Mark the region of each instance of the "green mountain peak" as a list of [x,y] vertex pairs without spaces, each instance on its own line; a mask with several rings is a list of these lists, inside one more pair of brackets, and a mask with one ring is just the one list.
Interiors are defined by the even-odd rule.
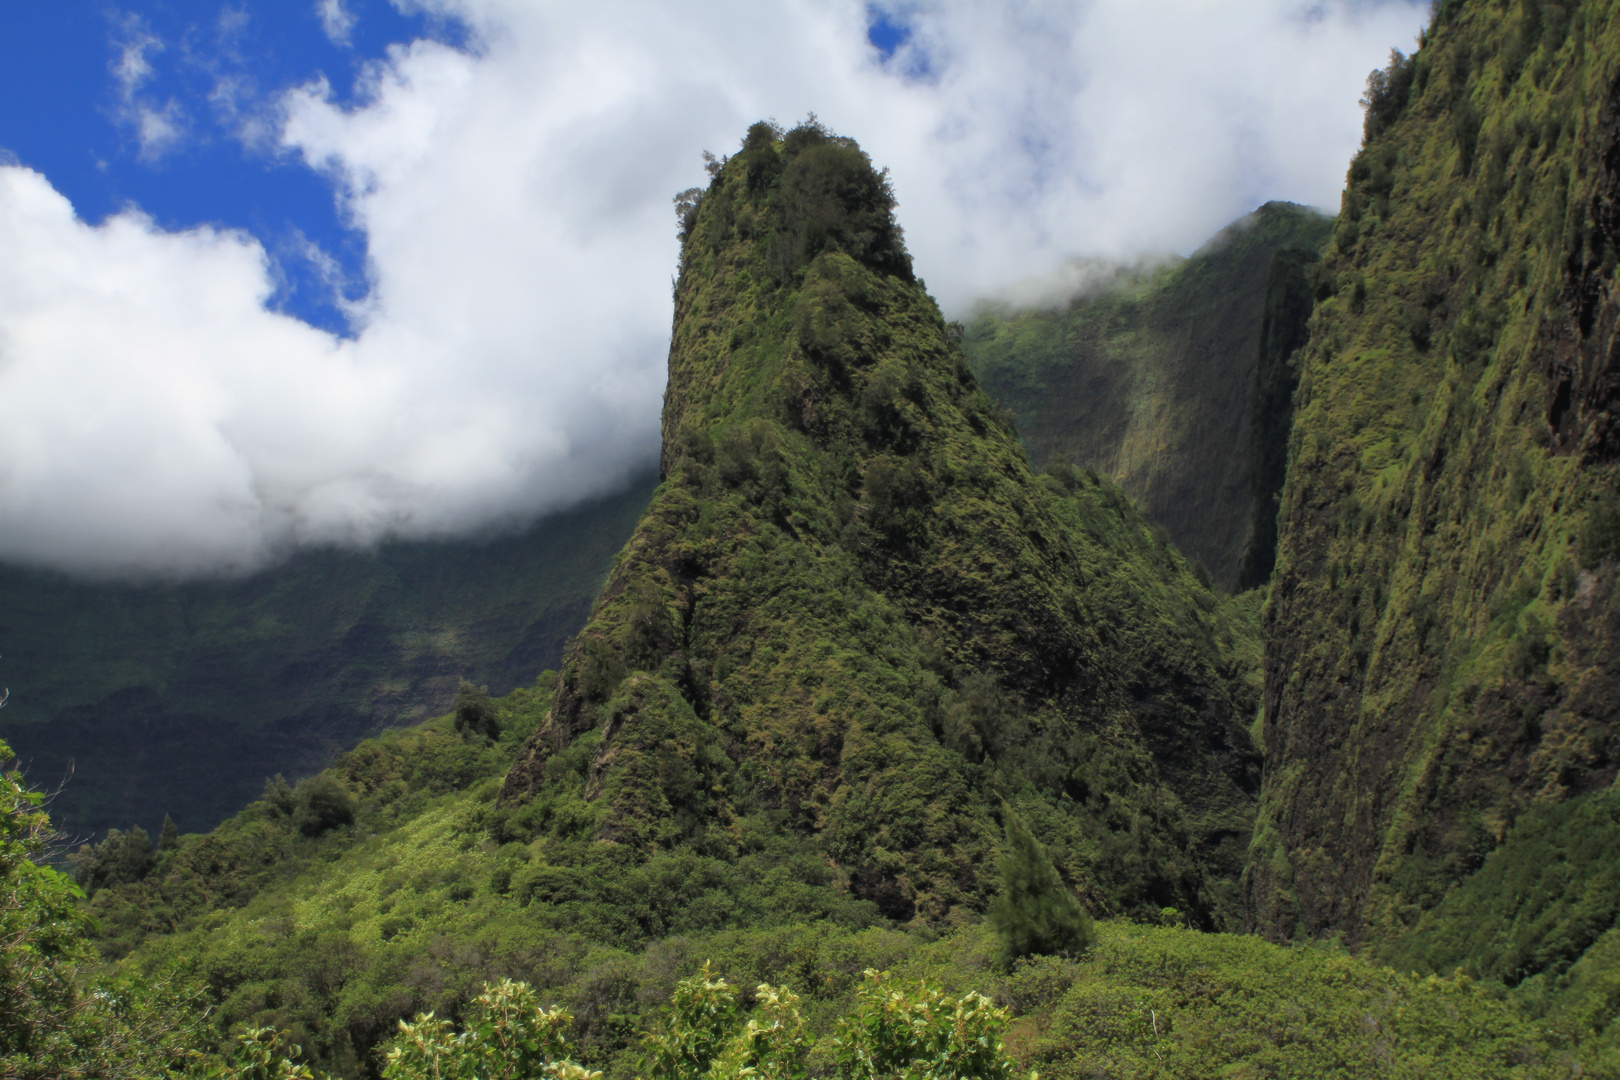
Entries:
[[1178,906],[1211,923],[1235,919],[1231,898],[1259,766],[1246,731],[1254,693],[1243,677],[1239,621],[1107,480],[1065,467],[1034,475],[1013,432],[976,381],[940,312],[910,271],[887,182],[857,146],[810,122],[784,133],[758,124],[701,195],[687,196],[664,422],[663,482],[565,661],[550,715],[508,775],[500,797],[509,836],[551,832],[652,849],[676,844],[726,847],[742,818],[810,838],[855,891],[898,920],[982,909],[993,877],[996,793],[1034,805],[1048,844],[1100,912]]

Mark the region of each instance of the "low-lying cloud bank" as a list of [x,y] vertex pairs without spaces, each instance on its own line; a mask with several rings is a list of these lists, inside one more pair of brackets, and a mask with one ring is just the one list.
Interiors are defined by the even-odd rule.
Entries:
[[886,59],[867,41],[868,5],[844,0],[689,5],[595,4],[545,10],[525,0],[416,0],[471,29],[465,51],[427,40],[403,45],[367,71],[361,107],[340,109],[318,79],[263,105],[285,152],[330,177],[346,214],[368,239],[370,288],[351,309],[354,336],[342,339],[266,308],[277,272],[256,238],[209,229],[166,233],[133,209],[89,227],[39,173],[0,164],[0,546],[0,558],[91,574],[182,576],[255,570],[299,544],[371,544],[385,537],[448,536],[523,521],[614,488],[655,459],[676,250],[670,195],[703,180],[699,149],[726,152],[758,117],[793,122],[812,110],[891,168],[917,268],[949,311],[1082,258],[1124,259],[1190,248],[1269,197],[1333,207],[1359,133],[1358,91],[1392,45],[1410,46],[1422,4],[1261,0],[1240,4],[1107,2],[1067,5],[908,4],[894,12],[910,36]]

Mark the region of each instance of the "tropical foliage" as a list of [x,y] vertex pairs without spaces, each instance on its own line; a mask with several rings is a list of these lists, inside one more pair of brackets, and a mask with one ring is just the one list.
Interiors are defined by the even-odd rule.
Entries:
[[[85,892],[45,863],[51,836],[40,798],[9,773],[0,836],[0,1076],[200,1076],[899,1077],[1559,1077],[1620,1075],[1620,951],[1613,737],[1620,441],[1610,408],[1620,117],[1620,15],[1610,3],[1445,3],[1414,56],[1397,55],[1368,83],[1366,140],[1320,266],[1298,249],[1267,293],[1251,405],[1289,438],[1270,596],[1218,594],[1108,478],[1055,460],[1037,474],[905,257],[891,186],[857,146],[812,120],[786,131],[764,121],[678,205],[682,242],[660,485],[558,670],[501,698],[465,682],[450,714],[362,742],[317,776],[267,782],[262,797],[208,835],[122,831],[73,855]],[[1264,790],[1256,822],[1257,619],[1265,631]],[[1313,308],[1302,353],[1282,324]],[[1277,475],[1271,441],[1250,459],[1254,476]],[[1228,932],[1250,925],[1293,945]]]

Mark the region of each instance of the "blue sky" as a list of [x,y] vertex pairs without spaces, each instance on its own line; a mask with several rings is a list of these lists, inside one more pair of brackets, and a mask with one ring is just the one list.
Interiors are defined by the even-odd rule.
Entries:
[[[281,90],[324,76],[338,104],[353,107],[356,81],[365,63],[384,58],[388,46],[427,37],[465,46],[465,30],[457,21],[402,11],[386,0],[344,0],[345,29],[336,41],[327,33],[317,4],[186,0],[118,5],[30,2],[9,5],[0,20],[0,150],[46,175],[83,218],[95,223],[133,203],[171,231],[207,222],[245,230],[260,238],[276,259],[281,280],[272,305],[328,330],[347,332],[347,320],[333,301],[333,282],[307,254],[310,242],[336,262],[349,293],[363,285],[365,237],[343,221],[329,181],[293,158],[246,144],[232,128],[234,117],[213,100],[221,79],[238,80],[247,105],[261,105]],[[146,155],[130,110],[142,104],[159,111],[173,101],[182,128],[171,150]],[[868,5],[868,39],[881,57],[890,57],[909,37],[903,17]],[[128,50],[146,38],[155,42],[140,51],[151,72],[126,96],[117,71]]]
[[[121,5],[27,0],[6,6],[0,24],[0,148],[41,173],[92,223],[133,203],[169,230],[210,222],[250,231],[276,255],[286,280],[274,304],[328,329],[346,326],[314,264],[300,255],[300,235],[321,246],[355,282],[363,278],[364,236],[343,226],[329,182],[294,159],[244,145],[219,105],[209,100],[222,78],[240,79],[250,103],[259,105],[278,91],[324,74],[340,103],[352,104],[355,78],[364,62],[383,57],[388,45],[427,36],[458,41],[456,24],[401,12],[385,0],[347,0],[354,21],[345,44],[328,39],[314,3],[222,3],[210,0]],[[172,150],[145,156],[115,69],[141,34],[159,42],[143,51],[152,73],[133,90],[137,101],[159,109],[176,102],[184,127]]]
[[891,169],[909,249],[947,314],[965,315],[982,299],[1049,303],[1086,278],[1085,266],[1182,254],[1269,198],[1334,208],[1360,131],[1359,92],[1392,46],[1410,49],[1428,6],[1421,0],[1087,0],[997,4],[952,0],[829,0],[543,3],[532,0],[137,0],[105,4],[19,0],[0,8],[0,384],[0,558],[93,575],[178,577],[253,571],[307,544],[359,545],[511,527],[619,486],[655,461],[676,258],[672,193],[704,182],[701,151],[729,152],[754,119],[793,123],[812,111]]

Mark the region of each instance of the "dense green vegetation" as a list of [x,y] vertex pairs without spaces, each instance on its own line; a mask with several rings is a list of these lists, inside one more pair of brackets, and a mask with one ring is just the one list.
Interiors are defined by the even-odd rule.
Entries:
[[1293,204],[1269,203],[1226,229],[1190,258],[1147,269],[1122,269],[1057,309],[988,308],[966,327],[962,346],[989,394],[1012,411],[1034,462],[1062,460],[1107,474],[1224,588],[1253,588],[1269,576],[1276,494],[1281,485],[1293,387],[1287,360],[1302,341],[1312,295],[1303,270],[1327,241],[1332,219]]
[[[247,1025],[227,1040],[205,1021],[214,996],[196,981],[197,961],[132,980],[83,979],[94,921],[76,902],[83,897],[64,876],[41,863],[53,834],[39,794],[11,770],[0,776],[0,1075],[8,1078],[139,1077],[145,1080],[311,1080],[321,1074],[298,1061],[304,1049],[273,1027]],[[975,993],[950,1002],[934,987],[894,987],[869,970],[851,1011],[819,1048],[841,1077],[913,1075],[941,1080],[968,1080],[1010,1075],[1000,1035],[1008,1014]],[[572,1063],[566,1033],[574,1018],[565,1009],[540,1007],[532,987],[503,978],[467,1002],[462,1030],[428,1012],[405,1022],[372,1064],[386,1078],[540,1078],[587,1080],[603,1076]],[[656,1077],[803,1077],[810,1048],[796,994],[760,984],[746,1019],[735,988],[711,975],[707,963],[699,973],[676,984],[669,1004],[642,1038],[641,1074]],[[424,740],[392,740],[366,755],[367,775],[376,780],[379,756],[390,756],[395,780],[429,793],[450,776],[463,780],[488,760],[475,732],[462,731],[461,755]],[[107,883],[102,888],[120,891],[118,910],[128,912],[132,900],[153,911],[152,889],[218,874],[220,857],[241,856],[247,828],[160,846],[161,883]],[[294,790],[293,805],[316,806],[324,789],[349,802],[344,820],[321,829],[285,828],[290,814],[273,793],[232,824],[250,827],[257,811],[283,821],[287,851],[355,818],[353,801],[336,776],[326,773]],[[282,883],[309,868],[296,860],[276,873]],[[326,971],[349,976],[341,957],[325,956]],[[201,869],[198,847],[215,862]],[[352,782],[358,761],[345,759]],[[468,899],[473,888],[451,893]]]
[[1067,879],[1103,914],[1181,908],[1202,926],[1236,925],[1235,891],[1258,768],[1247,728],[1253,712],[1244,609],[1210,592],[1110,482],[1061,465],[1036,477],[904,258],[886,182],[857,147],[810,122],[785,134],[760,125],[701,197],[688,196],[664,421],[664,479],[564,665],[549,718],[508,777],[489,828],[504,840],[607,841],[643,860],[679,849],[729,859],[739,854],[738,830],[792,838],[889,920],[946,923],[978,917],[995,885],[996,809],[1002,797],[1037,828]]
[[96,954],[90,935],[93,922],[78,902],[83,896],[65,876],[45,863],[54,837],[41,792],[31,789],[13,768],[10,747],[0,741],[0,746],[0,847],[0,1076],[12,1080],[69,1080],[80,1077],[154,1077],[186,1063],[204,1042],[206,999],[195,987],[161,973],[137,983],[115,978],[84,978]]
[[40,571],[0,566],[0,671],[14,692],[0,729],[37,778],[75,776],[52,805],[57,825],[80,838],[138,825],[154,835],[166,813],[185,831],[209,829],[253,799],[267,774],[309,774],[379,727],[423,720],[451,706],[460,676],[505,692],[560,662],[565,641],[583,622],[603,578],[649,496],[645,480],[626,493],[541,522],[520,534],[483,540],[385,545],[373,552],[306,551],[271,569],[240,580],[131,584],[79,581]]
[[1518,986],[1525,1001],[1614,1036],[1614,822],[1617,570],[1612,511],[1616,455],[1612,406],[1614,293],[1620,9],[1610,2],[1444,2],[1414,57],[1397,56],[1368,84],[1366,132],[1323,263],[1308,343],[1302,354],[1276,569],[1265,616],[1267,780],[1247,886],[1254,925],[1279,938],[1334,934],[1416,969],[1466,970]]
[[[604,845],[496,844],[482,828],[492,787],[543,709],[550,677],[495,704],[510,736],[494,744],[456,733],[452,715],[362,744],[325,775],[353,797],[354,823],[311,836],[296,826],[296,808],[263,799],[208,836],[183,835],[143,882],[104,888],[90,902],[106,952],[117,954],[152,933],[117,969],[136,986],[165,978],[213,1001],[204,1049],[230,1044],[226,1032],[281,1031],[315,1068],[347,1076],[380,1075],[401,1020],[429,1010],[456,1029],[468,1029],[484,986],[515,977],[533,986],[533,999],[572,1017],[565,1028],[569,1058],[615,1077],[643,1076],[681,984],[705,971],[736,988],[712,1042],[738,1029],[759,1003],[759,983],[793,993],[811,1075],[839,1076],[837,1037],[872,1008],[872,968],[907,1000],[953,1004],[976,992],[1008,1011],[1005,1048],[1019,1068],[1051,1077],[1409,1076],[1568,1077],[1572,1061],[1602,1077],[1601,1046],[1577,1043],[1578,1017],[1536,1024],[1486,983],[1401,975],[1329,947],[1280,947],[1252,937],[1194,931],[1178,911],[1159,912],[1154,927],[1117,920],[1097,922],[1094,942],[1081,953],[1029,957],[1004,967],[1005,940],[986,924],[899,927],[847,893],[803,846],[760,838],[754,850],[733,862],[679,853],[637,864]],[[262,1040],[250,1040],[248,1057],[277,1058]],[[450,1027],[416,1034],[449,1040]]]
[[[1096,374],[1112,362],[1181,366],[1151,313],[1168,296],[1213,296],[1224,257],[1257,297],[1242,387],[1248,427],[1222,436],[1248,464],[1222,580],[1263,581],[1275,528],[1276,574],[1267,593],[1217,594],[1110,479],[1052,456],[1038,474],[910,267],[885,174],[813,119],[789,131],[758,123],[705,188],[678,197],[682,243],[660,484],[557,670],[507,694],[459,679],[446,715],[364,741],[316,776],[268,781],[261,797],[207,835],[128,828],[71,855],[71,882],[41,865],[48,826],[13,773],[0,855],[0,991],[27,984],[28,1010],[0,1011],[0,1052],[41,1073],[82,1043],[87,1075],[117,1075],[124,1059],[212,1075],[520,1075],[689,1076],[1406,1077],[1620,1077],[1620,820],[1613,710],[1620,697],[1620,430],[1612,421],[1620,214],[1620,4],[1447,0],[1413,58],[1397,55],[1367,85],[1365,141],[1321,261],[1305,238],[1323,222],[1280,206],[1198,258],[1056,313],[995,316],[966,336],[981,368],[1031,396],[1044,379],[1103,379],[1098,401],[1160,402]],[[1249,731],[1263,701],[1264,792]]]

